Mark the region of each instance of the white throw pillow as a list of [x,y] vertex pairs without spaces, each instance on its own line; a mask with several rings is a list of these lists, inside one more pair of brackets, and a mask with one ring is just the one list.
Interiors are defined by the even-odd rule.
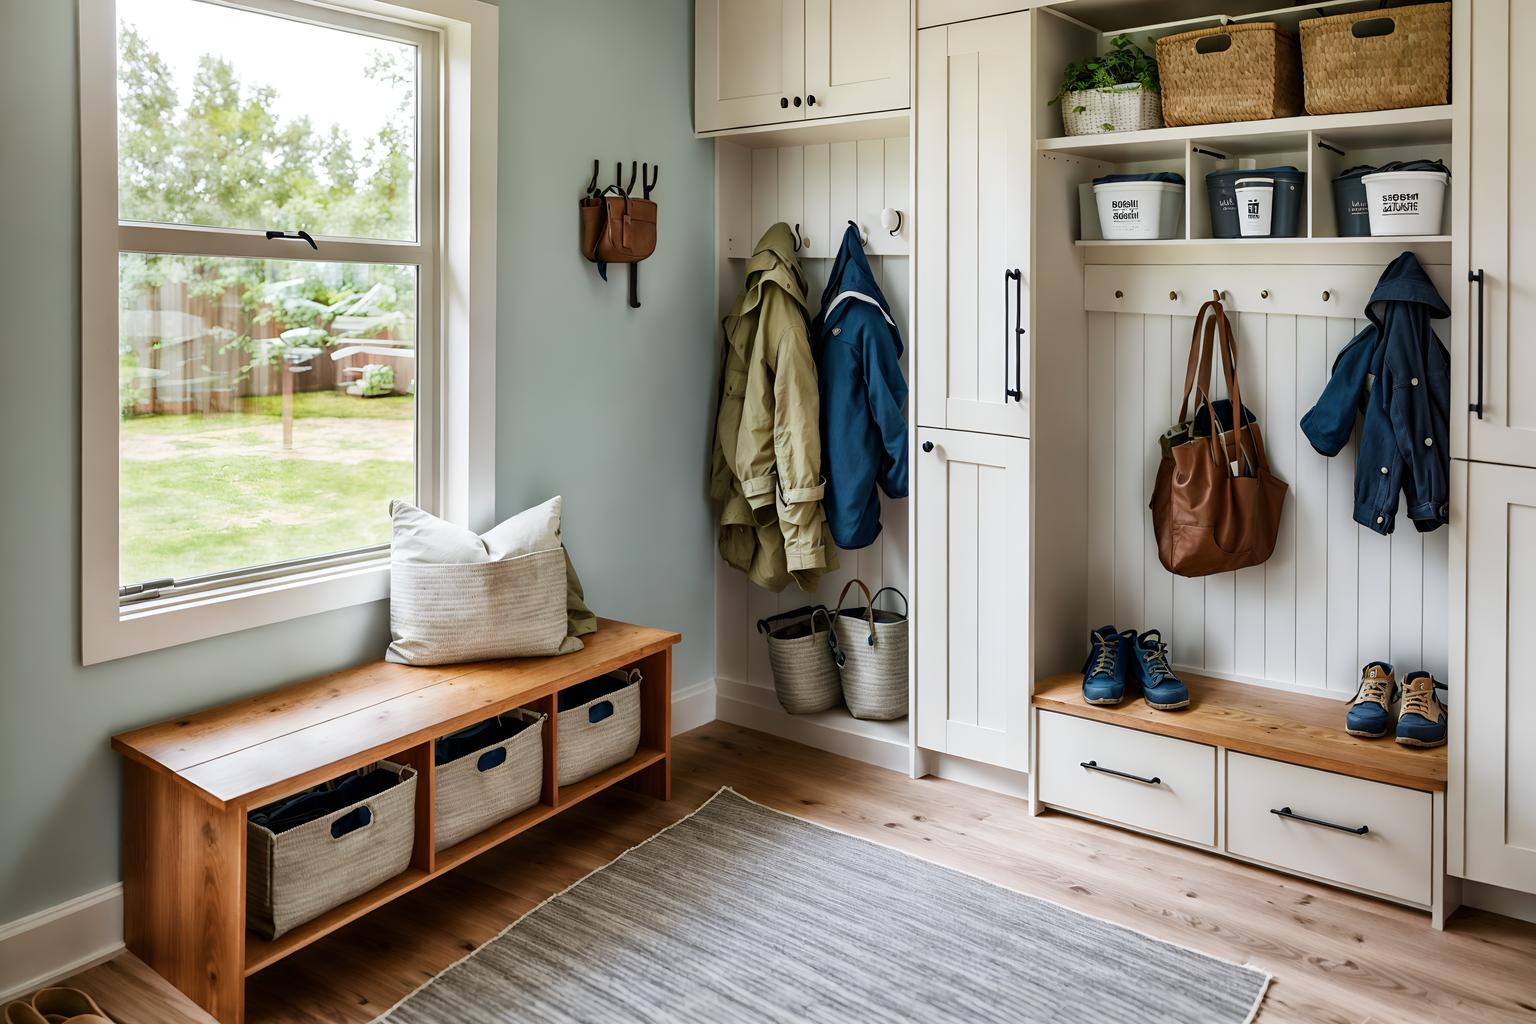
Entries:
[[510,657],[552,655],[582,649],[578,636],[595,630],[596,621],[584,604],[580,583],[562,545],[560,531],[561,498],[557,496],[508,519],[482,535],[443,520],[401,499],[392,502],[391,642],[385,660],[414,665],[443,664]]

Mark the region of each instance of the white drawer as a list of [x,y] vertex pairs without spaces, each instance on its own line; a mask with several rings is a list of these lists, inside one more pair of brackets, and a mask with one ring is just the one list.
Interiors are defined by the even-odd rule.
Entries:
[[1042,710],[1038,722],[1039,762],[1038,795],[1043,802],[1145,830],[1206,845],[1215,845],[1217,755],[1214,747]]
[[[1233,752],[1227,756],[1227,851],[1235,855],[1425,906],[1432,902],[1433,795]],[[1363,835],[1272,813],[1287,807],[1290,813],[1354,829],[1367,827]]]

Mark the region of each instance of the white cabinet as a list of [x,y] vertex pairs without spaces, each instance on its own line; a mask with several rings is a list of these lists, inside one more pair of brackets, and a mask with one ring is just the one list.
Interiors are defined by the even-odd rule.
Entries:
[[1478,286],[1458,283],[1456,294],[1469,296],[1464,363],[1468,402],[1474,404],[1482,397],[1482,415],[1470,414],[1467,453],[1472,460],[1536,467],[1536,286],[1536,205],[1531,202],[1529,173],[1536,164],[1536,131],[1530,130],[1529,102],[1536,85],[1536,62],[1522,58],[1517,42],[1536,35],[1536,4],[1519,0],[1478,0],[1472,7],[1472,48],[1475,59],[1470,62],[1470,172],[1465,183],[1470,204],[1470,270],[1483,274],[1482,325],[1479,331]]
[[1029,442],[1024,439],[922,428],[919,432],[915,479],[918,525],[916,544],[917,742],[921,747],[1015,770],[1028,770],[1028,719],[1030,703],[1029,634]]
[[1030,300],[1030,135],[1029,14],[1025,12],[919,31],[917,66],[917,202],[922,221],[918,231],[917,320],[917,421],[920,425],[1029,437],[1031,383],[1028,304]]
[[1527,892],[1536,892],[1536,677],[1526,645],[1536,624],[1536,470],[1474,463],[1467,467],[1468,492],[1466,536],[1466,670],[1463,707],[1450,707],[1449,714],[1464,716],[1465,742],[1452,754],[1463,759],[1465,803],[1465,877]]
[[695,0],[695,127],[702,132],[901,109],[909,106],[911,0]]

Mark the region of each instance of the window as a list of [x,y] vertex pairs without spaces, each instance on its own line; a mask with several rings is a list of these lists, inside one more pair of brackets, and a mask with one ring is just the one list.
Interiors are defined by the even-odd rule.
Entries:
[[[495,154],[474,153],[451,179],[438,181],[451,156],[439,141],[488,117],[470,101],[496,84],[472,63],[495,38],[495,11],[471,0],[403,0],[398,8],[360,0],[357,12],[291,0],[82,0],[82,648],[87,663],[386,595],[390,498],[401,497],[468,524],[485,500],[488,444],[469,437],[470,416],[451,399],[477,389],[489,403],[486,345],[472,341],[495,283],[465,256],[494,249],[494,234],[445,230],[443,210],[483,208]],[[443,84],[458,77],[472,86],[456,105],[442,104]],[[474,307],[439,308],[442,294],[475,296]]]

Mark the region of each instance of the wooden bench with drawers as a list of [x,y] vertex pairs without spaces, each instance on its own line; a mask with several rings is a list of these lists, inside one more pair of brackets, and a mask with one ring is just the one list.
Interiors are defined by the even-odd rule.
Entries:
[[[602,619],[582,651],[563,656],[419,668],[377,662],[116,736],[111,744],[124,758],[124,933],[129,949],[224,1024],[243,1021],[244,979],[330,932],[609,786],[621,783],[664,801],[670,797],[671,654],[679,633]],[[410,866],[404,873],[268,942],[246,930],[246,820],[248,811],[385,758],[417,769],[415,836]],[[441,851],[434,850],[434,740],[464,727],[520,706],[546,713],[542,799],[531,808]],[[633,758],[572,785],[557,785],[559,691],[620,668],[641,669],[641,739]]]
[[1190,690],[1191,706],[1181,711],[1158,712],[1136,696],[1117,706],[1092,706],[1082,701],[1080,674],[1053,675],[1037,685],[1034,789],[1037,804],[1122,826],[1426,910],[1438,929],[1457,903],[1454,883],[1445,873],[1446,749],[1406,748],[1387,738],[1371,741],[1346,734],[1344,701],[1180,673]]

